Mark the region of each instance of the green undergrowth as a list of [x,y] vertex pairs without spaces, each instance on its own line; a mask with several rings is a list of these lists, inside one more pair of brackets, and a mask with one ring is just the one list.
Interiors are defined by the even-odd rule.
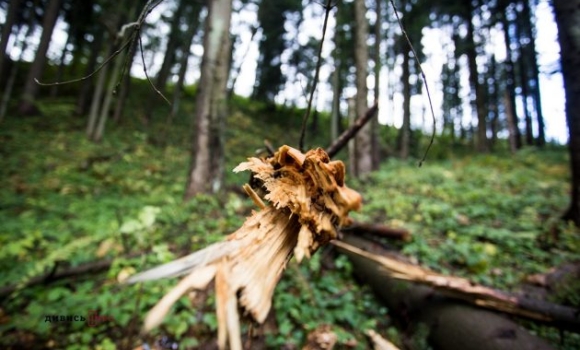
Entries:
[[[16,289],[3,297],[0,306],[0,342],[3,348],[26,348],[109,349],[132,346],[144,341],[151,345],[195,348],[215,339],[216,330],[213,297],[181,298],[166,321],[148,337],[137,338],[145,313],[176,283],[173,279],[133,286],[121,286],[118,281],[135,272],[171,260],[217,241],[238,228],[254,206],[252,202],[231,189],[247,181],[247,175],[228,172],[226,179],[231,186],[219,196],[198,196],[188,203],[181,202],[189,160],[190,121],[185,116],[194,109],[187,102],[171,125],[165,124],[165,109],[155,109],[151,120],[145,123],[138,102],[128,101],[134,117],[109,125],[104,141],[98,144],[87,141],[84,132],[85,119],[71,116],[73,100],[40,104],[45,116],[30,118],[6,118],[0,130],[0,286],[12,286]],[[355,217],[362,221],[406,227],[413,233],[412,242],[399,245],[403,252],[433,270],[465,276],[477,282],[513,291],[525,276],[580,257],[580,232],[557,219],[568,204],[568,166],[564,149],[546,150],[526,149],[515,155],[441,157],[418,168],[416,162],[386,160],[379,171],[363,181],[349,181],[350,186],[364,194],[364,208]],[[386,311],[366,287],[361,287],[353,280],[351,263],[328,248],[301,265],[291,262],[279,285],[273,301],[273,313],[263,332],[268,348],[300,348],[310,331],[327,324],[338,336],[339,346],[362,349],[370,347],[363,332],[371,328],[397,342],[401,335],[394,328]],[[290,109],[274,109],[237,98],[228,121],[227,166],[229,170],[260,148],[265,137],[276,145],[284,143],[297,144],[301,113]],[[110,266],[99,272],[87,272],[53,282],[51,274],[97,261],[112,261]],[[51,316],[82,316],[86,319],[93,310],[109,319],[90,327],[87,322],[53,322]],[[306,143],[312,146],[327,145],[327,135],[320,133]],[[38,276],[46,276],[46,280],[27,287]],[[578,300],[566,294],[561,300]]]

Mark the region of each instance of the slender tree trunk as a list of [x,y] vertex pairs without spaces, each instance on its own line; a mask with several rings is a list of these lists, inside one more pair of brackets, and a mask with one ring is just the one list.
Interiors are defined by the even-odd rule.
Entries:
[[[348,167],[348,174],[355,174],[356,170],[356,142],[354,138],[348,142],[348,160],[349,158]],[[349,121],[348,125],[353,125],[357,119],[356,110],[356,99],[354,96],[347,99],[348,109],[347,114],[348,112],[348,121]]]
[[123,114],[123,113],[129,93],[131,84],[131,69],[135,60],[136,52],[137,52],[138,40],[135,40],[130,49],[128,53],[129,57],[127,62],[127,66],[123,68],[125,74],[122,81],[120,91],[117,99],[113,116],[113,119],[115,123],[119,122]]
[[175,53],[179,45],[180,37],[180,23],[185,9],[189,1],[185,0],[178,0],[178,6],[174,13],[170,28],[170,31],[167,45],[164,51],[165,53],[163,62],[157,76],[156,86],[162,91],[164,91],[167,84],[167,82],[171,69],[175,62]]
[[[106,79],[108,75],[109,63],[100,70],[98,74],[98,78],[94,90],[92,98],[88,121],[86,132],[87,136],[90,140],[94,140],[95,128],[97,124],[98,117],[100,113],[100,108],[102,104],[102,98],[106,83]],[[114,44],[109,42],[108,48],[104,57],[109,57],[113,51]]]
[[411,95],[410,72],[410,52],[406,50],[403,57],[402,77],[403,87],[403,121],[400,133],[399,140],[400,158],[407,159],[410,152],[410,121],[411,117],[410,113]]
[[[527,65],[527,51],[522,43],[522,23],[516,23],[516,29],[517,45],[519,53],[518,57],[519,75],[521,91],[521,95],[523,103],[523,108],[525,124],[525,135],[526,145],[530,146],[534,144],[532,117],[530,112],[529,99],[530,95],[529,88],[529,68]],[[522,22],[521,18],[518,22]],[[518,17],[522,16],[520,13]]]
[[559,34],[559,41],[561,49],[561,57],[562,69],[566,98],[566,115],[569,131],[569,146],[571,170],[572,175],[571,184],[571,201],[570,206],[562,218],[573,221],[578,226],[580,226],[580,114],[577,112],[580,111],[580,31],[578,31],[578,23],[580,23],[580,0],[554,0],[553,2]]
[[235,87],[243,65],[252,47],[252,44],[254,40],[256,34],[258,30],[258,26],[254,25],[251,29],[251,34],[250,41],[247,48],[246,49],[238,66],[234,69],[235,73],[234,72],[233,77],[231,85],[228,91],[228,96],[230,97],[233,95]]
[[97,127],[93,135],[93,141],[98,142],[102,140],[104,133],[106,122],[108,119],[111,105],[113,101],[113,97],[116,93],[115,89],[118,83],[119,76],[122,66],[124,60],[122,55],[116,57],[116,59],[113,65],[106,90],[103,102],[99,112],[98,122]]
[[174,89],[171,111],[168,118],[168,123],[170,123],[179,110],[179,108],[182,92],[185,81],[185,77],[188,67],[188,62],[191,55],[190,49],[199,26],[199,17],[202,6],[194,3],[189,21],[189,26],[185,38],[185,44],[182,48],[182,54],[180,62],[180,67],[178,75],[178,81]]
[[[381,64],[381,46],[382,38],[381,34],[382,12],[381,4],[383,0],[376,0],[376,8],[375,6],[376,18],[374,28],[375,45],[374,52],[374,76],[375,80],[374,89],[374,97],[375,101],[379,101],[380,89],[380,74],[382,65]],[[380,161],[380,152],[378,132],[379,126],[378,117],[371,120],[371,138],[372,160],[372,169],[376,171],[379,167]]]
[[8,54],[7,51],[7,44],[11,35],[13,27],[16,17],[18,11],[22,3],[22,0],[12,0],[8,2],[8,8],[4,25],[3,24],[0,40],[0,90],[5,84],[3,75],[5,70],[5,62],[7,59]]
[[512,152],[514,152],[522,147],[521,133],[518,124],[518,118],[515,99],[516,94],[515,91],[516,82],[514,73],[515,69],[512,57],[511,42],[511,38],[509,28],[509,23],[506,12],[508,10],[504,7],[501,12],[501,21],[503,29],[505,46],[506,46],[505,72],[506,78],[506,95],[504,98],[504,102],[508,119],[508,123],[512,123],[509,128],[510,134],[510,145],[513,141],[514,150],[512,147]]
[[539,72],[537,60],[536,45],[536,36],[532,27],[531,19],[532,17],[529,0],[523,0],[523,8],[522,15],[525,19],[527,23],[524,29],[527,35],[530,39],[530,43],[528,45],[528,54],[527,54],[531,67],[532,81],[531,92],[534,102],[536,115],[538,135],[536,140],[536,144],[541,147],[545,145],[545,124],[543,116],[540,89],[539,76]]
[[332,142],[338,138],[339,134],[339,127],[341,115],[340,114],[340,100],[342,93],[342,85],[340,77],[341,67],[340,47],[341,41],[341,36],[339,30],[335,29],[334,38],[334,45],[335,47],[333,51],[334,69],[331,78],[332,88],[333,92],[331,116],[330,121],[330,137]]
[[[81,84],[80,92],[77,99],[75,110],[75,115],[84,115],[87,111],[88,104],[87,101],[91,93],[92,88],[93,84],[93,78],[84,80]],[[91,52],[85,70],[84,76],[91,74],[95,69],[97,62],[103,43],[105,35],[96,35],[93,40],[91,44]]]
[[[354,4],[355,28],[354,43],[355,41],[355,62],[356,70],[355,83],[357,91],[355,99],[355,108],[357,117],[364,115],[368,107],[367,99],[368,95],[367,81],[368,71],[368,48],[367,41],[369,30],[366,18],[366,13],[367,9],[364,0],[355,0]],[[356,155],[354,160],[355,168],[354,177],[362,177],[373,170],[372,157],[372,123],[367,123],[359,132],[355,137],[356,149]]]
[[478,126],[477,125],[476,147],[479,152],[485,152],[489,151],[487,136],[487,122],[483,90],[481,85],[478,80],[479,74],[477,64],[477,57],[476,44],[474,38],[474,33],[475,29],[473,24],[473,20],[471,17],[473,13],[473,7],[470,1],[466,2],[466,3],[469,8],[469,16],[465,19],[467,23],[467,35],[466,39],[467,43],[467,47],[466,52],[468,60],[469,72],[469,79],[473,97],[472,104],[476,111]]
[[36,52],[34,62],[33,62],[26,80],[24,89],[19,108],[19,115],[32,115],[37,114],[40,112],[34,104],[40,86],[35,81],[35,79],[40,78],[44,70],[46,60],[46,56],[50,43],[53,30],[60,10],[61,0],[49,0],[43,20],[43,29],[39,45]]
[[515,153],[518,149],[517,134],[517,120],[512,112],[513,111],[512,104],[512,99],[508,90],[506,89],[504,92],[504,103],[507,123],[509,136],[508,137],[509,144],[511,153]]
[[[62,78],[64,74],[64,70],[66,65],[65,60],[66,62],[66,57],[69,51],[68,48],[70,41],[71,37],[70,33],[67,33],[67,38],[60,56],[59,63],[56,76],[54,80],[58,82],[63,80]],[[51,88],[50,93],[51,98],[55,98],[58,94],[59,86],[57,83],[57,85],[53,85]],[[69,29],[70,31],[70,26]]]
[[226,102],[227,84],[229,52],[231,48],[229,31],[232,7],[232,0],[211,0],[208,5],[208,14],[206,20],[204,40],[204,52],[202,61],[201,74],[196,101],[196,133],[192,153],[194,157],[189,175],[185,193],[184,200],[188,200],[199,193],[217,191],[221,187],[223,175],[223,144],[223,131],[225,127],[225,114],[227,110]]

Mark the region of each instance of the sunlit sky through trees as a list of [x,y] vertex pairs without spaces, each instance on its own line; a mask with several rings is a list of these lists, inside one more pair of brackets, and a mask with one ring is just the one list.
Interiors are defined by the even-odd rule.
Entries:
[[[551,6],[548,1],[541,1],[536,9],[536,44],[540,74],[540,84],[547,139],[563,143],[567,142],[567,129],[564,112],[565,101],[562,78],[559,72],[559,46],[557,40],[557,30]],[[250,96],[255,82],[255,71],[259,54],[258,45],[260,33],[251,41],[250,29],[257,21],[257,6],[249,4],[239,12],[233,14],[231,32],[240,36],[234,50],[234,66],[239,65],[245,56],[235,90],[238,95]],[[440,80],[441,68],[447,57],[447,52],[453,48],[450,30],[444,27],[424,29],[422,43],[426,58],[423,67],[432,97],[438,129],[442,127],[441,104],[443,94]],[[393,100],[389,100],[388,79],[400,78],[401,70],[398,66],[391,75],[384,66],[381,72],[381,84],[379,121],[384,124],[401,127],[403,96],[400,91],[392,92]],[[309,2],[304,11],[304,20],[299,28],[293,28],[290,22],[285,23],[289,36],[297,36],[296,45],[305,45],[310,36],[318,38],[322,37],[323,10],[319,2]],[[307,101],[305,88],[310,78],[296,72],[294,67],[283,63],[289,59],[289,52],[282,56],[282,73],[288,76],[296,75],[297,79],[286,83],[285,89],[276,96],[276,102],[305,106]],[[413,96],[411,101],[412,127],[431,131],[432,119],[428,111],[428,101],[423,87],[423,94]],[[328,58],[321,69],[318,90],[318,109],[330,110],[332,95],[330,80],[332,59]],[[465,60],[460,60],[462,74],[460,94],[463,96],[464,106],[463,124],[467,126],[470,122],[477,123],[469,102],[469,88],[467,64]],[[203,52],[202,37],[198,35],[191,49],[194,54],[189,61],[189,68],[186,80],[188,84],[194,83],[199,77],[199,66]],[[54,62],[60,57],[66,38],[66,24],[59,20],[53,34],[48,56]],[[146,50],[144,56],[148,74],[154,77],[160,67],[164,55],[162,43],[157,50]],[[491,42],[484,48],[489,52],[494,52],[500,62],[505,56],[505,48],[500,27],[491,29]],[[159,20],[161,13],[174,10],[167,4],[161,4],[149,16],[147,22],[151,24],[158,34],[169,33],[169,28],[164,22]],[[323,57],[330,57],[333,49],[332,38],[335,22],[331,15],[324,45]],[[138,77],[145,77],[142,60],[137,58],[131,73]],[[37,42],[30,45],[23,58],[27,60],[32,60]],[[11,56],[15,58],[20,54],[13,46],[14,40],[23,40],[13,36],[9,45]],[[370,75],[368,80],[370,104],[374,98],[372,91],[375,79]],[[350,86],[345,89],[345,96],[355,95],[354,87]],[[374,14],[370,10],[367,16],[374,23]],[[242,6],[238,1],[234,1],[234,8],[238,9]],[[0,12],[0,21],[4,21],[5,13]],[[37,29],[36,42],[39,38],[41,29]],[[346,109],[346,101],[342,101],[342,108]],[[522,109],[520,98],[517,108]]]

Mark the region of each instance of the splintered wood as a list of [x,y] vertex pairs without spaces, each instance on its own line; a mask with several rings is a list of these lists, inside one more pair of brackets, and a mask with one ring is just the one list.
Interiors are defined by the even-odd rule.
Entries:
[[144,327],[146,331],[158,325],[176,300],[188,291],[206,288],[211,281],[215,279],[218,326],[218,345],[224,349],[229,341],[230,349],[242,349],[238,310],[260,324],[264,321],[270,309],[274,290],[292,254],[300,261],[305,257],[309,258],[318,248],[337,237],[337,227],[350,224],[349,212],[361,208],[361,196],[345,185],[345,167],[341,161],[331,161],[325,151],[320,148],[303,153],[288,146],[282,146],[272,158],[250,158],[233,170],[237,172],[250,170],[255,178],[260,180],[267,193],[264,197],[270,204],[264,204],[261,198],[248,186],[244,187],[261,209],[253,213],[238,230],[220,242],[180,259],[134,276],[129,279],[129,283],[188,274],[173,290],[166,294],[147,316]]

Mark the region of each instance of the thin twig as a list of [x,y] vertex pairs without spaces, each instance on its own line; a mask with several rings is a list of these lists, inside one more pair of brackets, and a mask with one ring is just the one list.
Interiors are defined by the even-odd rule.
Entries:
[[131,39],[127,41],[117,50],[100,65],[92,72],[89,74],[80,78],[70,80],[61,82],[45,83],[41,82],[35,77],[34,80],[38,85],[43,86],[55,86],[73,83],[80,82],[89,79],[99,72],[104,67],[124,50],[132,41]]
[[426,76],[423,70],[416,51],[408,36],[406,31],[398,14],[398,12],[393,0],[389,0],[393,9],[400,28],[406,40],[409,45],[411,50],[418,65],[421,75],[421,77],[424,83],[428,99],[433,122],[432,134],[430,140],[430,142],[422,158],[419,163],[419,167],[421,167],[426,158],[429,151],[434,142],[436,131],[436,120],[431,96],[427,81]]
[[171,106],[171,103],[163,94],[154,84],[151,80],[148,74],[144,56],[144,52],[142,43],[141,36],[139,36],[138,39],[140,47],[142,63],[143,63],[144,71],[146,77],[149,83],[153,90],[167,102],[167,104]]
[[330,158],[334,157],[347,143],[371,118],[375,116],[378,110],[378,102],[375,101],[375,103],[372,107],[368,109],[364,116],[361,116],[330,145],[326,150],[327,153]]
[[[89,79],[99,72],[99,71],[113,60],[131,44],[133,44],[135,40],[139,40],[144,70],[146,76],[150,84],[156,93],[162,97],[170,106],[171,104],[169,101],[155,86],[151,81],[148,75],[147,70],[143,56],[143,48],[140,33],[142,26],[145,21],[147,16],[159,5],[165,0],[149,0],[141,12],[137,21],[128,23],[122,26],[117,35],[117,40],[123,37],[126,31],[131,28],[134,28],[134,34],[117,50],[92,72],[89,74],[80,78],[70,80],[61,82],[45,83],[41,82],[36,78],[33,79],[39,86],[56,86],[60,85],[80,82]],[[124,66],[124,69],[123,73],[116,87],[119,85],[125,70],[128,63],[128,57]]]
[[306,129],[306,126],[311,110],[314,94],[318,82],[320,69],[322,62],[322,51],[325,38],[326,30],[329,16],[331,11],[334,7],[331,3],[331,0],[327,0],[325,7],[325,15],[323,27],[322,32],[322,36],[317,57],[317,62],[313,84],[311,90],[307,108],[303,117],[301,132],[299,143],[299,148],[301,152],[304,152],[304,141]]

